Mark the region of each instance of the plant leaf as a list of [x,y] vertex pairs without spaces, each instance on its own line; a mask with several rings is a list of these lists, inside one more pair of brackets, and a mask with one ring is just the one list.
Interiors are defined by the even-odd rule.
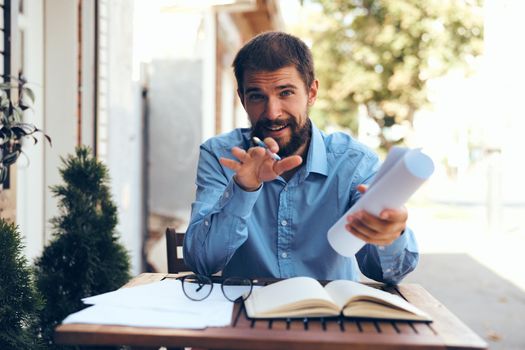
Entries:
[[2,95],[0,98],[0,108],[5,109],[9,108],[10,104],[10,101],[6,95]]
[[20,153],[21,152],[17,150],[13,152],[8,154],[3,158],[2,163],[7,166],[12,164],[16,162]]
[[13,131],[16,127],[16,129],[20,129],[24,131],[26,135],[29,135],[39,131],[42,131],[32,124],[28,123],[17,123],[12,127]]
[[0,166],[0,183],[4,183],[7,178],[7,168],[3,166]]
[[43,133],[44,137],[46,138],[52,148],[52,142],[50,136],[46,135],[48,134]]
[[9,90],[13,88],[15,86],[11,84],[13,83],[9,83],[3,82],[5,83],[0,83],[0,89],[5,90]]
[[23,117],[23,110],[18,106],[17,106],[13,108],[13,113],[14,121],[17,122],[21,122]]
[[22,90],[23,94],[27,96],[31,101],[33,104],[35,100],[35,95],[32,89],[29,88],[24,86]]
[[27,132],[27,130],[21,127],[16,126],[11,128],[12,133],[14,134],[16,139],[19,139],[25,136],[31,135],[34,132]]

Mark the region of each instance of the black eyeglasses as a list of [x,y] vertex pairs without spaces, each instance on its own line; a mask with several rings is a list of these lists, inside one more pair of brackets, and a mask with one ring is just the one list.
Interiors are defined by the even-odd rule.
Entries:
[[[212,279],[208,276],[196,274],[187,275],[180,278],[184,294],[190,299],[196,301],[200,301],[206,299],[211,293],[214,285]],[[230,301],[234,302],[242,298],[243,301],[249,297],[253,288],[253,284],[251,280],[246,278],[230,277],[222,280],[221,289],[224,296]]]

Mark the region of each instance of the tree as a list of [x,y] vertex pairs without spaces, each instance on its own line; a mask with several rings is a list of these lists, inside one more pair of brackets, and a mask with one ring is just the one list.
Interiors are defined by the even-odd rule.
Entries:
[[82,298],[114,290],[129,280],[129,257],[124,247],[118,242],[119,238],[115,231],[117,220],[117,209],[110,196],[108,171],[105,165],[95,159],[88,147],[77,147],[75,155],[62,160],[64,165],[60,170],[64,183],[50,188],[55,196],[59,197],[60,215],[51,220],[54,230],[54,237],[36,263],[37,273],[37,285],[46,300],[46,304],[40,315],[40,325],[44,340],[52,347],[53,332],[56,325],[69,314],[84,309]]
[[312,113],[325,116],[329,122],[356,130],[357,124],[356,117],[359,106],[364,106],[368,115],[380,128],[379,136],[382,147],[387,149],[395,143],[401,142],[404,138],[391,134],[395,125],[412,126],[414,113],[428,103],[426,85],[429,79],[441,76],[454,67],[465,69],[482,50],[483,25],[479,0],[395,0],[313,0],[322,6],[324,16],[311,25],[310,35],[313,41],[312,49],[315,59],[317,73],[322,85],[320,92],[318,108]]
[[0,349],[38,349],[42,347],[41,341],[37,335],[35,320],[41,307],[41,299],[33,284],[33,273],[23,253],[22,239],[19,230],[15,225],[0,219],[0,335]]

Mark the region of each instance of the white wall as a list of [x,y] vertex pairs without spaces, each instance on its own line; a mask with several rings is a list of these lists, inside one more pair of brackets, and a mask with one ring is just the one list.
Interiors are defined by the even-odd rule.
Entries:
[[53,140],[53,147],[45,147],[44,152],[45,178],[44,182],[45,188],[45,211],[46,239],[50,238],[50,228],[48,223],[50,218],[58,215],[57,201],[47,189],[51,185],[55,185],[61,182],[61,178],[58,169],[61,165],[60,156],[64,156],[73,152],[77,141],[77,58],[78,47],[77,42],[77,2],[68,0],[44,1],[44,11],[45,15],[44,26],[45,33],[44,42],[44,89],[45,107],[44,128]]
[[206,140],[215,135],[215,104],[216,88],[215,84],[216,66],[216,38],[216,29],[215,31],[216,23],[215,16],[212,10],[210,9],[203,12],[202,26],[204,35],[201,43],[203,67],[202,82],[202,141]]
[[[17,222],[21,232],[25,237],[25,254],[32,259],[40,254],[45,240],[44,227],[45,223],[44,216],[44,201],[46,189],[44,185],[44,150],[50,151],[49,145],[41,134],[36,136],[39,142],[36,146],[30,139],[24,143],[24,152],[27,157],[22,156],[17,163]],[[35,125],[40,128],[44,128],[44,96],[43,92],[44,82],[44,73],[43,60],[44,50],[43,39],[44,35],[43,6],[42,2],[38,0],[27,0],[24,7],[25,11],[24,15],[19,18],[19,26],[24,36],[24,45],[22,49],[24,66],[22,71],[29,82],[28,86],[35,92],[35,101],[31,109],[24,112],[24,121]]]
[[202,74],[202,60],[172,59],[168,60],[154,60],[151,65],[151,75],[149,79],[148,99],[149,103],[149,139],[150,139],[148,164],[149,176],[149,208],[150,214],[168,217],[173,216],[185,223],[189,221],[190,207],[195,197],[195,181],[202,131],[202,101],[203,89],[200,83]]
[[132,79],[133,65],[133,2],[124,0],[114,0],[109,3],[109,112],[107,163],[109,167],[111,179],[111,187],[114,199],[118,206],[119,222],[117,229],[121,235],[123,242],[131,254],[132,274],[137,274],[142,271],[142,242],[144,234],[143,200],[142,177],[143,179],[142,150],[143,137],[142,133],[141,94],[139,82]]
[[83,144],[94,148],[94,123],[95,119],[94,100],[94,79],[95,59],[94,55],[95,49],[95,32],[94,28],[95,14],[95,1],[89,0],[82,0],[82,21],[83,25],[82,30],[82,89],[83,92],[81,102],[81,139]]

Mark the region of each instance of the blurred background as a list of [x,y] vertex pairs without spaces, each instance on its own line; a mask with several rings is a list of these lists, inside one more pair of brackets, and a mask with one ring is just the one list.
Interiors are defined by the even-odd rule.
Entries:
[[525,32],[525,3],[519,0],[399,0],[395,1],[377,0],[58,0],[2,0],[1,65],[4,75],[24,74],[35,93],[34,107],[24,113],[24,120],[40,127],[53,138],[53,147],[29,144],[23,149],[27,156],[10,168],[10,177],[0,194],[0,214],[16,222],[26,238],[26,255],[31,258],[38,256],[51,236],[50,218],[57,215],[57,204],[48,187],[61,181],[58,171],[60,157],[73,152],[75,145],[86,144],[110,169],[112,194],[119,210],[119,233],[132,258],[132,273],[166,270],[164,229],[169,226],[185,231],[195,190],[194,181],[200,143],[214,135],[249,124],[237,97],[231,62],[242,44],[261,31],[283,30],[301,37],[313,50],[320,87],[320,98],[309,114],[325,132],[346,131],[384,156],[393,145],[422,148],[435,160],[436,172],[408,203],[410,226],[416,231],[422,255],[419,267],[405,282],[420,283],[496,349],[525,349],[525,336],[521,330],[525,324],[525,256],[525,224],[521,220],[525,215],[525,169],[520,165],[525,146],[521,83],[525,80],[525,47],[520,43]]

